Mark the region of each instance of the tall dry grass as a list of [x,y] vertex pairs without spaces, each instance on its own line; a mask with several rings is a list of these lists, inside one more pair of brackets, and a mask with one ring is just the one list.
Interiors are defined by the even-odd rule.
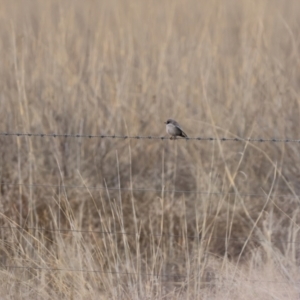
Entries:
[[[299,182],[300,166],[299,145],[295,143],[254,143],[205,141],[129,140],[1,136],[0,152],[1,199],[0,290],[3,299],[192,299],[299,299]],[[91,1],[9,1],[1,0],[0,5],[0,132],[18,132],[141,135],[164,135],[164,120],[171,117],[179,121],[189,136],[291,138],[299,138],[299,99],[300,94],[299,49],[300,1],[235,0]],[[199,193],[177,193],[173,190],[193,190]],[[141,188],[149,191],[133,190]]]

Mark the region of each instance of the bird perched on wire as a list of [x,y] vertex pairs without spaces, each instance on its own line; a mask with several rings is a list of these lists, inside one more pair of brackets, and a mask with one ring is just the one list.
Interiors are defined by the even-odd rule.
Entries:
[[165,122],[166,126],[166,131],[170,136],[171,134],[171,139],[176,139],[177,135],[178,136],[186,138],[188,137],[186,133],[183,131],[178,122],[172,119],[169,119]]

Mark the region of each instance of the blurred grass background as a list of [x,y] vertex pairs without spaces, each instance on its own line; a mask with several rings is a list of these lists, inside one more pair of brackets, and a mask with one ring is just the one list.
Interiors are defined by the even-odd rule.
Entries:
[[[299,145],[294,143],[257,143],[169,140],[127,140],[1,136],[0,181],[5,183],[25,185],[1,185],[1,240],[0,249],[2,293],[9,299],[25,299],[35,297],[42,299],[225,299],[275,299],[299,299],[299,173],[300,168]],[[171,117],[178,121],[189,136],[218,137],[299,138],[299,95],[300,90],[299,53],[300,1],[226,0],[201,1],[185,0],[140,1],[134,0],[88,1],[14,1],[0,0],[0,23],[0,132],[64,133],[71,134],[165,135],[164,121]],[[158,191],[94,190],[89,187],[153,189]],[[83,230],[87,232],[46,231],[31,228]],[[98,270],[112,273],[71,272],[75,270]],[[193,190],[199,193],[176,193],[172,190]],[[61,187],[26,186],[34,184],[57,185]],[[125,232],[130,234],[104,234],[98,232]],[[76,185],[88,187],[83,189],[62,187]],[[12,268],[7,266],[28,266],[32,269]],[[160,278],[144,274],[161,274]],[[113,272],[131,273],[126,275]]]

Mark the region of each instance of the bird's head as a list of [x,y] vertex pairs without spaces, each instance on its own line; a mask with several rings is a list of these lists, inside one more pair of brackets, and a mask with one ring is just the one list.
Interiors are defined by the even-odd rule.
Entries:
[[169,119],[165,122],[163,123],[167,124],[171,124],[169,123],[173,124],[174,122],[174,120],[170,119]]

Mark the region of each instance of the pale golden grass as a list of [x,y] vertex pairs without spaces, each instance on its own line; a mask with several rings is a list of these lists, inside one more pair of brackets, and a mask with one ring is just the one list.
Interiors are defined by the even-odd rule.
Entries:
[[[132,140],[31,137],[1,137],[0,182],[25,185],[1,185],[1,206],[0,283],[1,299],[299,299],[299,184],[300,164],[299,145],[295,143],[254,143],[205,141]],[[15,132],[142,135],[165,135],[164,121],[171,117],[179,121],[189,136],[291,138],[299,138],[300,79],[299,66],[300,1],[233,0],[91,1],[37,1],[1,1],[0,20],[0,132]],[[177,193],[173,190],[193,190],[199,193]],[[60,187],[29,186],[34,184],[56,185]],[[78,185],[86,188],[62,187]],[[98,190],[89,187],[107,187]],[[117,187],[133,189],[129,191]]]

